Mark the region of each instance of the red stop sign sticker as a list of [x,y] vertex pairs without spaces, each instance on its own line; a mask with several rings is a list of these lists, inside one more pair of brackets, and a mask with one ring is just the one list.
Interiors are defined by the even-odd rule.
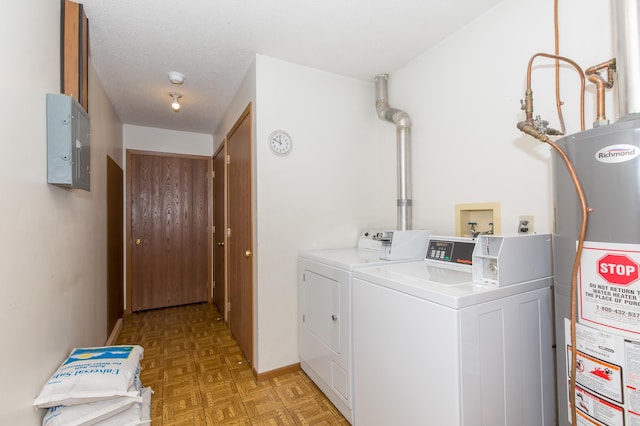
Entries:
[[638,280],[639,276],[639,264],[625,255],[620,255],[608,254],[598,260],[597,263],[598,274],[608,282],[611,284],[622,285],[626,286]]

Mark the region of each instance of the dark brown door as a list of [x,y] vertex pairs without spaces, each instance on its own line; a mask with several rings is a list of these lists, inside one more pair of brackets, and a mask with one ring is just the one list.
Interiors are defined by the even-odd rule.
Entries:
[[124,258],[123,193],[123,171],[116,162],[107,155],[107,284],[107,317],[108,335],[110,335],[118,320],[123,317],[124,309]]
[[226,141],[222,146],[215,154],[213,159],[214,181],[214,243],[213,247],[214,255],[214,280],[215,284],[214,295],[214,301],[226,322],[227,318],[226,309],[227,303],[226,276],[227,267],[226,264],[225,246],[226,242],[225,211],[226,202],[225,198],[226,174],[225,160],[226,154],[225,149]]
[[130,267],[131,309],[136,311],[208,301],[211,258],[210,243],[210,158],[170,154],[133,152],[127,151],[127,168],[130,177],[129,192],[130,231],[129,236]]
[[244,355],[249,362],[253,364],[253,289],[252,204],[252,122],[251,105],[249,105],[227,137],[227,151],[229,156],[228,173],[228,224],[229,230],[228,245],[229,267],[228,274],[229,298],[230,308],[228,313],[230,328]]

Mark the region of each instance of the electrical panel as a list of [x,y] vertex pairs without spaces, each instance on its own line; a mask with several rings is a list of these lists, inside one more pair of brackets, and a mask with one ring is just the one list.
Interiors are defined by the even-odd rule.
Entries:
[[78,102],[71,97],[61,94],[46,94],[47,118],[47,183],[90,191],[90,117]]

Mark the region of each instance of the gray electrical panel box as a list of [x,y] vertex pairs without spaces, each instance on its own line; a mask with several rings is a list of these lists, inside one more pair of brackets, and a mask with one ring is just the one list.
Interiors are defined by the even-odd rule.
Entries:
[[69,96],[58,94],[46,94],[47,118],[47,183],[90,191],[90,118],[79,103]]

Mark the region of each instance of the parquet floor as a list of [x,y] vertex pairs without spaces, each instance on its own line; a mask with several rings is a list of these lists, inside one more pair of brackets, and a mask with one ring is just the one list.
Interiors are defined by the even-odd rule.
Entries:
[[137,344],[144,347],[144,357],[141,363],[141,381],[144,386],[150,386],[154,391],[151,408],[152,426],[271,425],[338,425],[345,426],[350,425],[317,387],[301,370],[268,380],[256,381],[236,342],[224,324],[215,306],[208,304],[197,304],[136,313],[126,316],[116,344]]

